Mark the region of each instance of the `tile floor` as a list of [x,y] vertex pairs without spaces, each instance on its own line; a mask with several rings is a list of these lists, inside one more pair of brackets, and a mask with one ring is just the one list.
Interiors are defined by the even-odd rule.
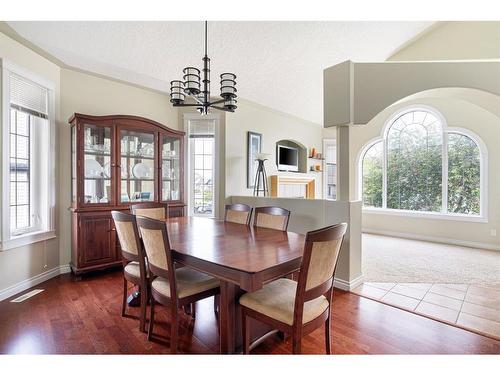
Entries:
[[500,340],[500,286],[486,286],[470,284],[410,283],[400,283],[366,282],[351,292],[366,297],[428,317]]

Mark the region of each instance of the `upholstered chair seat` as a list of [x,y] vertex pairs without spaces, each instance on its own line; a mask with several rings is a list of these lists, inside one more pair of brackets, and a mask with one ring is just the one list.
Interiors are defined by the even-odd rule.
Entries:
[[[140,278],[140,264],[137,262],[129,262],[124,268],[124,272],[133,277]],[[149,270],[146,268],[146,277],[149,277]],[[147,260],[146,262],[146,266],[147,266]]]
[[[291,326],[293,324],[295,301],[297,286],[297,282],[286,278],[281,278],[263,286],[263,288],[255,292],[244,294],[240,299],[240,304],[246,307]],[[325,312],[329,308],[329,303],[326,297],[322,295],[317,298],[304,303],[304,308],[302,322],[304,324],[313,320]]]
[[[179,298],[184,298],[215,288],[219,287],[219,280],[201,272],[185,267],[184,267],[176,270],[177,296]],[[166,297],[170,298],[170,285],[167,278],[158,277],[152,281],[151,287],[156,291]]]
[[140,267],[138,262],[133,261],[124,266],[124,272],[129,275],[133,277],[140,278]]

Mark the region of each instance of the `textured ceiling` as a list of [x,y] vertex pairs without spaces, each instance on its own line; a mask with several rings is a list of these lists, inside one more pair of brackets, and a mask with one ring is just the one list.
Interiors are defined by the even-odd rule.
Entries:
[[[212,95],[219,95],[218,75],[223,72],[236,73],[238,93],[241,97],[319,124],[322,124],[322,69],[349,59],[357,62],[370,61],[383,61],[400,46],[429,26],[432,22],[209,22],[209,54],[212,71]],[[70,66],[163,91],[168,91],[170,80],[182,78],[182,68],[186,66],[201,67],[203,54],[203,22],[9,22],[10,26],[20,35]]]

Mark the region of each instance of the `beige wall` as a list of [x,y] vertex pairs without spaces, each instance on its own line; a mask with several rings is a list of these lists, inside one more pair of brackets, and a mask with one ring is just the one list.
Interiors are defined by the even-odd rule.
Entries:
[[[437,109],[445,118],[449,127],[460,127],[474,132],[486,145],[488,152],[488,222],[484,223],[395,216],[383,214],[363,213],[363,230],[370,232],[380,232],[406,234],[424,237],[430,237],[445,242],[461,243],[500,249],[500,236],[490,236],[490,229],[496,229],[500,235],[500,197],[497,193],[500,189],[500,176],[497,172],[500,155],[498,144],[500,137],[500,118],[498,113],[492,113],[476,103],[451,97],[451,93],[447,91],[445,97],[422,97],[404,101],[387,108],[366,125],[355,126],[351,128],[351,143],[356,152],[351,158],[351,168],[358,171],[357,158],[362,147],[371,140],[380,136],[383,127],[388,119],[396,112],[410,105],[426,105]],[[357,189],[359,176],[355,173],[351,177],[350,186],[353,194]],[[483,100],[497,97],[497,107],[500,111],[500,97],[489,94]]]
[[[0,293],[6,289],[35,276],[55,268],[59,266],[59,241],[57,237],[49,240],[18,248],[0,251]],[[60,71],[59,67],[8,37],[0,32],[0,59],[4,60],[23,68],[44,79],[53,83],[55,88],[56,120],[56,129],[61,128],[61,119],[59,110],[60,106]],[[1,139],[2,135],[0,131],[0,151],[2,146]],[[58,190],[59,184],[55,184],[54,189]],[[56,182],[60,179],[56,174]],[[0,105],[0,115],[2,110]]]
[[414,61],[437,60],[458,60],[481,59],[500,59],[500,21],[494,21],[488,22],[480,21],[476,22],[468,21],[458,21],[456,22],[443,22],[417,39],[407,44],[394,53],[387,61]]
[[[322,150],[323,128],[319,125],[303,120],[245,100],[239,100],[237,112],[226,114],[226,196],[237,195],[252,195],[253,189],[247,189],[246,180],[247,162],[246,158],[247,146],[247,131],[262,133],[262,152],[270,154],[269,160],[265,164],[268,177],[277,173],[275,157],[276,149],[276,142],[282,140],[293,140],[300,143],[308,149],[314,147],[318,150]],[[322,173],[313,172],[308,174],[316,179],[316,198],[322,198]],[[315,162],[308,159],[308,168]],[[328,132],[324,134],[330,135],[334,132]]]
[[[177,110],[170,105],[168,95],[103,78],[67,69],[61,69],[61,116],[63,120],[63,125],[60,129],[59,151],[61,156],[59,167],[61,176],[70,176],[70,128],[66,121],[74,112],[95,115],[123,114],[140,116],[152,119],[175,129],[183,126],[179,125]],[[68,264],[70,260],[71,236],[70,228],[71,222],[70,213],[66,208],[70,206],[71,198],[71,182],[69,178],[65,178],[60,181],[61,190],[60,199],[60,230],[61,264]]]

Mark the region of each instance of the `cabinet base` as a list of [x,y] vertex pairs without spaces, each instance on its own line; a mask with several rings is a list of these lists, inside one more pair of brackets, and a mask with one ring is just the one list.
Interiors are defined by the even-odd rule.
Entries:
[[123,264],[121,260],[120,261],[116,261],[109,263],[92,266],[86,267],[78,267],[72,262],[70,262],[70,266],[71,270],[74,275],[79,276],[83,274],[95,271],[99,271],[109,269],[116,269],[122,267]]

